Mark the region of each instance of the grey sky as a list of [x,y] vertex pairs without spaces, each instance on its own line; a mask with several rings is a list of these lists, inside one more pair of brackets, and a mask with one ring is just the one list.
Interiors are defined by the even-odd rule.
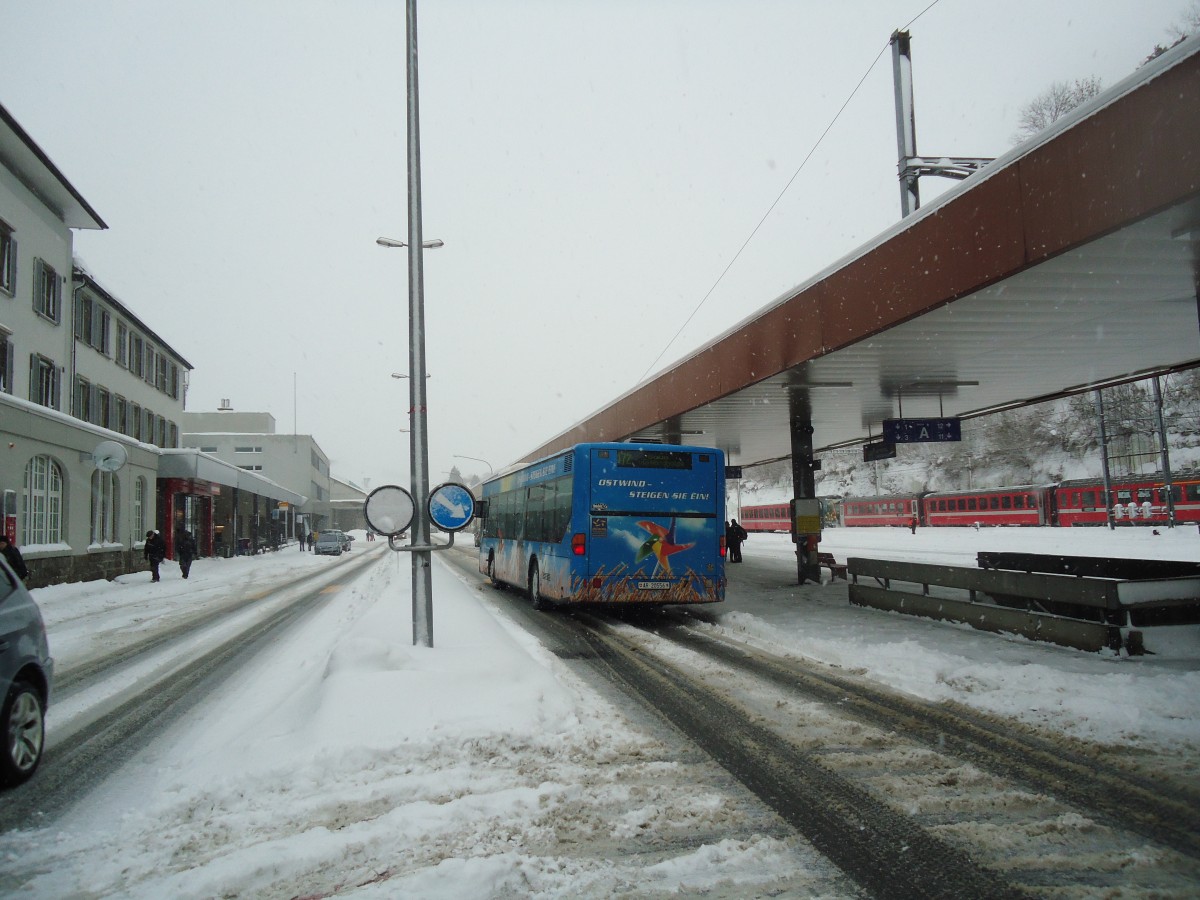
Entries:
[[[424,235],[446,243],[424,256],[431,478],[437,483],[453,465],[483,475],[487,468],[455,453],[506,465],[633,386],[700,302],[781,191],[890,36],[929,6],[929,0],[845,3],[681,0],[424,1],[419,6]],[[331,458],[334,475],[361,483],[408,483],[407,385],[389,377],[408,368],[407,252],[376,247],[377,235],[406,239],[404,5],[400,0],[201,0],[0,0],[0,99],[110,226],[107,232],[78,234],[76,250],[99,280],[194,365],[187,409],[206,412],[228,397],[237,410],[273,412],[280,432],[312,433]],[[1188,0],[941,0],[912,24],[918,150],[925,155],[995,156],[1010,148],[1020,107],[1052,82],[1095,75],[1109,87],[1131,72],[1181,17]],[[657,366],[662,369],[897,221],[899,214],[891,66],[886,52],[752,242]],[[936,194],[937,181],[924,180],[923,199]]]

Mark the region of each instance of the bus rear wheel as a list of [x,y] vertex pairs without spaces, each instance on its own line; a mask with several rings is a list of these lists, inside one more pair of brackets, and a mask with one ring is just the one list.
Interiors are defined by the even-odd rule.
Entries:
[[496,573],[495,558],[493,554],[489,554],[487,565],[487,576],[494,587],[502,590],[504,586],[498,578]]
[[546,608],[547,604],[540,595],[540,572],[536,560],[530,568],[528,591],[530,599],[534,608],[538,610],[542,610]]

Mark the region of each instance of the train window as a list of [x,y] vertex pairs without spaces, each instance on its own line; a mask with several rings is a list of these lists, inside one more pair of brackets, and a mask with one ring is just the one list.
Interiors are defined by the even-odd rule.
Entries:
[[938,507],[939,511],[945,512],[947,509],[947,501],[943,499],[938,501]]
[[963,498],[958,498],[956,502],[957,510],[960,511],[966,511],[966,500]]
[[[989,500],[988,505],[990,509],[995,510],[1000,509],[1000,498],[996,497],[991,497]],[[1004,497],[1005,501],[1009,501],[1009,497]]]
[[[1013,507],[1013,498],[1009,496],[1005,496],[1001,498],[1001,509],[1008,510]],[[1017,501],[1016,505],[1020,507],[1024,498],[1018,495],[1015,499]]]
[[1184,489],[1186,499],[1190,501],[1195,500],[1200,500],[1200,484],[1192,483],[1194,484],[1187,484]]
[[1153,493],[1151,488],[1138,488],[1137,493],[1139,502],[1153,501]]
[[1082,497],[1082,505],[1086,507],[1096,507],[1096,492],[1092,491],[1083,491],[1081,495]]
[[972,497],[967,499],[967,508],[969,511],[973,511],[977,510],[977,502],[976,498]]

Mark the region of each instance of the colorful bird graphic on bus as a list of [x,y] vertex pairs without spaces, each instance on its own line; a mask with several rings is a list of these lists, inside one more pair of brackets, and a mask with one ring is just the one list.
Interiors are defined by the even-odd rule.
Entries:
[[650,521],[639,521],[638,526],[649,532],[651,536],[643,542],[636,555],[635,563],[639,563],[651,554],[657,559],[656,575],[659,571],[667,575],[672,575],[669,559],[670,555],[692,548],[695,543],[681,544],[676,543],[676,523],[673,517],[669,528]]

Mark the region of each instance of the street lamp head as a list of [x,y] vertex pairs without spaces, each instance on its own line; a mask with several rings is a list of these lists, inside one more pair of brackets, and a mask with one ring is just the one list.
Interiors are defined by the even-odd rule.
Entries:
[[[400,248],[409,247],[408,243],[381,236],[376,239],[376,243],[381,246],[391,248]],[[444,246],[444,242],[440,239],[435,239],[422,242],[422,247],[426,249],[432,249]]]

